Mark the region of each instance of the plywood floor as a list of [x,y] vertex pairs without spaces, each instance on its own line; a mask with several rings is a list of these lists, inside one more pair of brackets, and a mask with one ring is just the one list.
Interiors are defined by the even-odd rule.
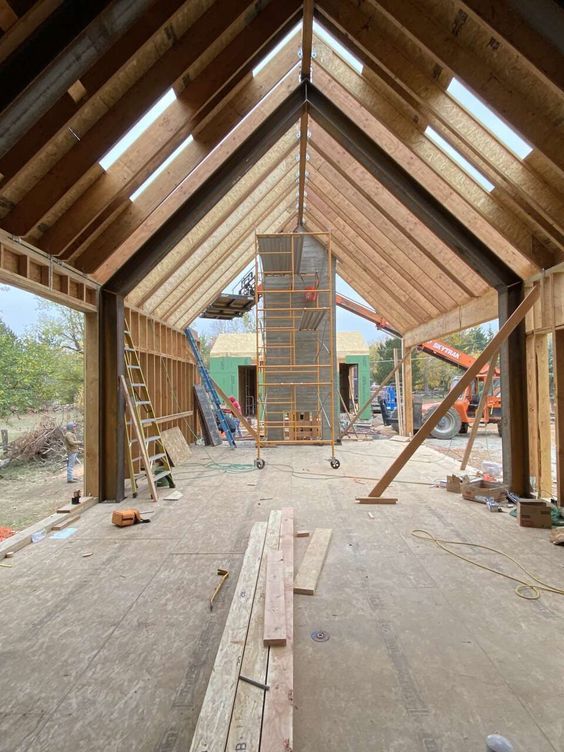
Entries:
[[[373,484],[339,476],[378,476],[402,447],[397,441],[345,445],[339,452],[341,470],[331,471],[326,448],[280,448],[269,451],[264,471],[226,473],[207,462],[252,463],[254,450],[196,449],[190,465],[177,470],[177,483],[185,492],[182,500],[153,504],[140,498],[134,504],[143,511],[153,509],[152,524],[121,530],[109,524],[114,505],[99,505],[86,513],[67,542],[47,539],[16,554],[13,568],[0,568],[0,751],[5,752],[187,752],[252,522],[287,504],[297,507],[297,528],[332,527],[334,533],[316,596],[295,596],[295,752],[417,752],[475,752],[483,749],[486,734],[498,731],[510,737],[517,752],[564,751],[564,712],[562,706],[564,598],[545,594],[537,603],[516,598],[511,583],[459,561],[410,535],[412,528],[424,528],[439,536],[499,546],[546,578],[564,585],[564,551],[549,544],[547,531],[523,530],[507,514],[491,515],[482,507],[428,485],[454,468],[450,460],[426,447],[419,451],[394,488],[401,502],[394,507],[366,507],[353,504],[354,495],[368,491]],[[216,583],[216,567],[226,567],[233,573],[211,613],[207,600]],[[307,546],[307,539],[295,539],[297,567]],[[314,643],[310,634],[318,629],[330,633],[328,642]],[[495,563],[491,555],[475,552],[480,561]],[[326,474],[316,477],[299,475],[301,471]]]

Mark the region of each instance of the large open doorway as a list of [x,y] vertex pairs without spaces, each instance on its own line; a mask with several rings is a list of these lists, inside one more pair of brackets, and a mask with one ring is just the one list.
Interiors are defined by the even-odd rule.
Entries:
[[[84,433],[85,427],[84,413],[85,399],[84,374],[84,314],[15,287],[0,284],[0,461],[0,528],[17,531],[47,516],[69,501],[74,491],[85,489]],[[72,466],[67,474],[68,455],[73,453]],[[71,477],[74,483],[66,483]]]
[[239,389],[238,400],[241,406],[241,410],[245,416],[256,416],[257,395],[256,374],[256,366],[252,365],[248,366],[238,366],[238,381]]
[[339,389],[341,401],[340,408],[346,407],[346,411],[354,412],[358,406],[358,368],[357,364],[339,363]]

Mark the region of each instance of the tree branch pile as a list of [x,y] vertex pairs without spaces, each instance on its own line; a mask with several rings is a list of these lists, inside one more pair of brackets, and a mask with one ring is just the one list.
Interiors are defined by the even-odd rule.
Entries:
[[23,434],[9,444],[7,456],[12,461],[24,462],[33,460],[52,461],[63,461],[66,457],[66,452],[64,444],[64,430],[62,426],[57,424],[51,419],[46,419],[35,428]]

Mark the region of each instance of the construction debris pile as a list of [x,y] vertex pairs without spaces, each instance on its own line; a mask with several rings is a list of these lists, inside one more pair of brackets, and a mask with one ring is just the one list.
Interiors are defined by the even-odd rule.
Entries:
[[51,419],[45,419],[35,428],[23,434],[8,445],[7,458],[11,461],[26,462],[34,460],[45,461],[63,461],[66,456],[64,441],[64,428]]

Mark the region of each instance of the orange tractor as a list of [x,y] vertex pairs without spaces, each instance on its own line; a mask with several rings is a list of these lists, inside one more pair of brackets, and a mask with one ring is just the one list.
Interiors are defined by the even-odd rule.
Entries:
[[[492,386],[481,416],[476,415],[489,367],[485,366],[431,433],[433,438],[449,440],[459,433],[466,433],[476,419],[489,423],[496,423],[501,436],[501,410],[500,371],[496,368],[492,382]],[[475,362],[475,358],[439,340],[430,340],[419,345],[417,349],[467,371]],[[337,293],[336,298],[337,305],[370,321],[379,328],[396,336],[400,336],[386,320],[374,311]],[[418,429],[430,413],[438,407],[439,403],[416,403],[414,411],[414,429]],[[393,412],[389,417],[388,423],[398,430],[397,417]],[[450,387],[454,386],[454,379]]]

